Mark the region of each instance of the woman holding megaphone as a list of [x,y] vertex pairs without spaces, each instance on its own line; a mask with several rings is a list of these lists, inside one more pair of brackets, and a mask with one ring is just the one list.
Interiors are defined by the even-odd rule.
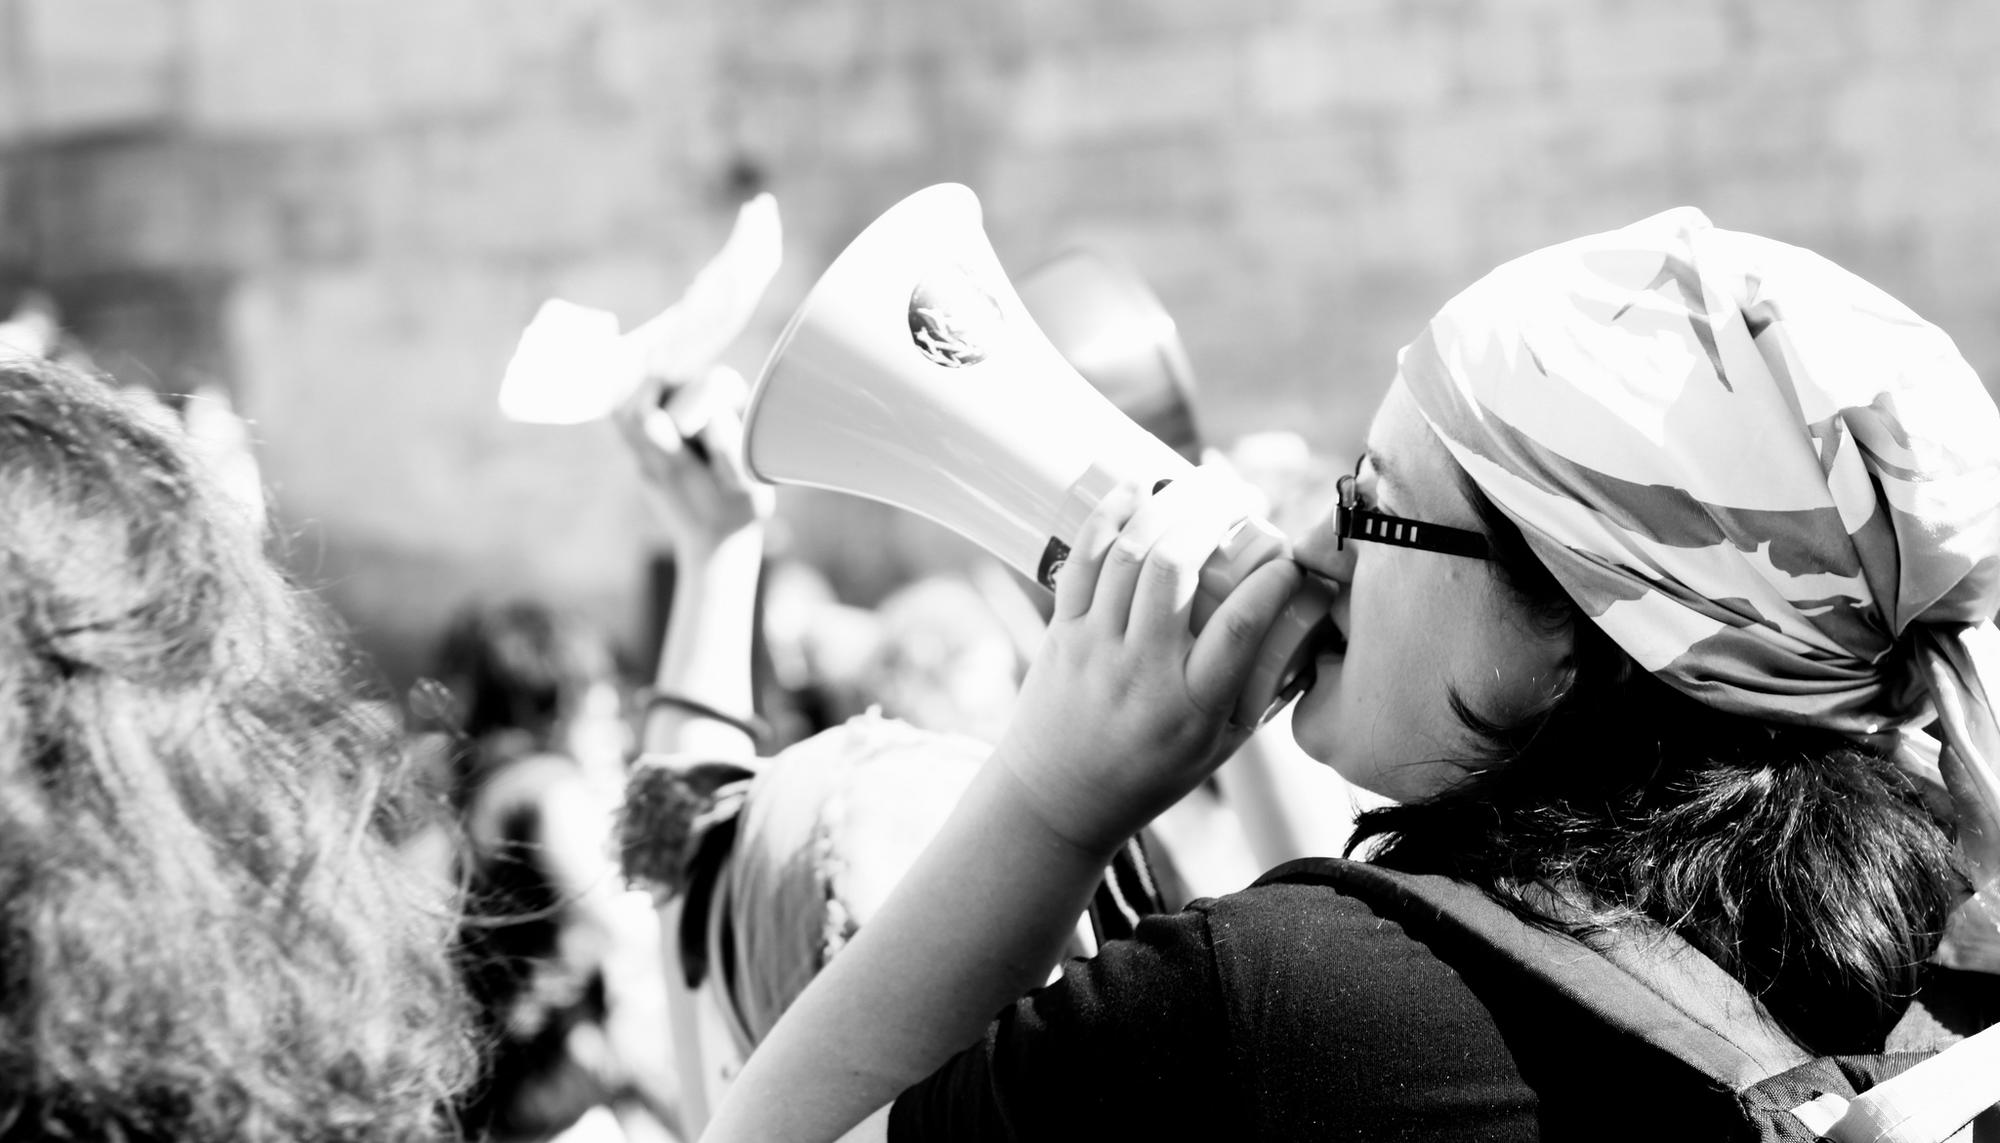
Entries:
[[[1958,1108],[1950,1132],[1995,1099],[1996,1066],[1938,1072],[1992,1048],[1990,974],[1999,969],[2000,747],[1987,690],[2000,675],[2000,414],[1947,338],[1880,291],[1806,251],[1722,230],[1685,208],[1516,259],[1449,302],[1406,350],[1339,501],[1291,553],[1249,572],[1196,634],[1188,621],[1202,565],[1248,510],[1242,492],[1214,472],[1112,489],[1085,520],[1055,581],[1055,616],[1013,722],[922,859],[752,1055],[704,1138],[725,1140],[998,1138],[1567,1138],[1876,1137],[1855,1124],[1900,1122],[1858,1077],[1896,1052],[1913,1077],[1966,1074],[1911,1106]],[[1217,766],[1239,734],[1229,716],[1268,628],[1307,577],[1338,586],[1333,616],[1346,641],[1326,648],[1293,718],[1299,744],[1350,779],[1397,802],[1359,825],[1372,864],[1294,862],[1245,890],[1154,919],[1043,985],[1077,913],[1118,845]]]

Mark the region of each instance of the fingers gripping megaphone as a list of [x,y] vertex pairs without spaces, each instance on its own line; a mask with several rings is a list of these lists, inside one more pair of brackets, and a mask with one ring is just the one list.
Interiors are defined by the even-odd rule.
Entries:
[[[1189,462],[1132,422],[1072,368],[1030,318],[983,233],[978,199],[966,187],[945,183],[919,192],[890,209],[852,242],[821,277],[777,341],[756,385],[745,423],[747,465],[758,479],[848,492],[913,511],[958,532],[1048,588],[1090,511],[1115,486],[1174,479],[1192,470]],[[1267,634],[1233,715],[1238,725],[1261,725],[1309,680],[1312,658],[1329,627],[1330,590],[1310,580]],[[1267,523],[1250,518],[1235,529],[1203,566],[1194,611],[1198,625],[1251,570],[1289,551],[1285,538]]]

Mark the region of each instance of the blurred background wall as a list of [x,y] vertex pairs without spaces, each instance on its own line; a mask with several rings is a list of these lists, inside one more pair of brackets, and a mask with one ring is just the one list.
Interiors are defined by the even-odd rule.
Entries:
[[[1400,346],[1450,293],[1509,256],[1687,202],[1722,224],[1813,247],[1876,282],[1951,332],[1991,384],[2000,371],[2000,4],[1967,0],[963,0],[0,0],[0,293],[40,285],[114,373],[176,390],[219,381],[253,420],[294,567],[330,592],[393,677],[407,677],[444,612],[467,595],[537,591],[584,605],[643,645],[645,567],[656,538],[609,428],[539,429],[500,421],[493,390],[520,327],[551,293],[641,319],[674,299],[753,189],[774,190],[786,217],[786,266],[732,362],[750,375],[804,289],[853,233],[903,193],[946,179],[977,189],[1001,260],[1019,272],[1076,240],[1121,253],[1150,280],[1178,320],[1203,384],[1199,414],[1214,437],[1291,427],[1334,456],[1352,451]],[[859,603],[951,548],[917,523],[856,505],[792,496],[785,510],[795,540]]]

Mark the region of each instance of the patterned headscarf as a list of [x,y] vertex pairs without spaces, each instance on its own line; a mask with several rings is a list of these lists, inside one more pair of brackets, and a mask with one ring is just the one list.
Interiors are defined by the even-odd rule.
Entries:
[[1947,748],[1942,766],[1981,896],[1955,923],[1948,959],[2000,972],[2000,911],[1977,915],[1980,903],[1999,904],[2000,742],[1986,688],[2000,680],[2000,412],[1948,337],[1882,291],[1813,253],[1759,237],[1717,229],[1697,210],[1680,207],[1618,230],[1550,247],[1504,265],[1449,302],[1401,357],[1401,376],[1430,424],[1465,471],[1512,520],[1582,610],[1642,666],[1697,699],[1724,710],[1877,738],[1900,734],[1899,756],[1921,768],[1918,726],[1939,715]]

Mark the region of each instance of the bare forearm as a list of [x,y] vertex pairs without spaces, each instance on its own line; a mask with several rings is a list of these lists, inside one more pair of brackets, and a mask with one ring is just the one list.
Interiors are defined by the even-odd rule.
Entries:
[[[660,693],[681,696],[732,714],[749,716],[753,709],[751,661],[758,577],[763,551],[763,524],[752,524],[708,547],[677,553],[676,583],[653,687]],[[650,752],[700,752],[726,756],[753,753],[755,745],[739,729],[662,704],[647,717],[643,748]]]
[[801,996],[744,1068],[705,1140],[831,1141],[976,1039],[998,1010],[1044,980],[1111,855],[1083,850],[1051,832],[1031,806],[1002,759],[996,756],[974,781],[947,824],[878,914]]

